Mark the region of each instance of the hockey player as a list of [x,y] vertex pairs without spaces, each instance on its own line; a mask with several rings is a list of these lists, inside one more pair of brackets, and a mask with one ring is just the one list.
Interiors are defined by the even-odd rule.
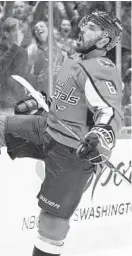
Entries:
[[[77,50],[78,54],[66,60],[62,66],[58,75],[58,79],[54,89],[54,93],[49,113],[47,117],[34,115],[16,115],[7,119],[3,141],[7,147],[8,153],[13,160],[16,157],[29,157],[41,159],[45,161],[45,168],[46,176],[38,195],[38,203],[41,208],[38,235],[33,252],[33,256],[60,256],[64,242],[69,230],[69,220],[80,201],[87,181],[92,173],[96,171],[97,164],[104,162],[110,157],[112,149],[115,145],[116,134],[122,126],[121,104],[122,90],[122,82],[120,76],[114,63],[106,57],[106,53],[116,45],[121,40],[122,30],[122,26],[119,20],[115,17],[110,17],[106,12],[96,11],[82,19],[79,24],[80,30],[79,38],[77,42]],[[81,139],[80,143],[64,126],[59,123],[52,113],[55,113],[58,118],[63,120]]]

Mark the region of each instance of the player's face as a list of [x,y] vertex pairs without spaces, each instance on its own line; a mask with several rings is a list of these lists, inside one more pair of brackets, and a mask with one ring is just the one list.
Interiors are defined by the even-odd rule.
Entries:
[[98,40],[101,39],[102,30],[101,30],[100,26],[97,25],[92,22],[89,21],[87,25],[80,29],[80,31],[77,41],[77,46],[76,51],[80,53],[85,53],[83,54],[87,53],[87,49],[88,51],[90,47],[91,48],[94,44],[95,45]]
[[35,31],[34,29],[35,35],[40,43],[42,43],[46,42],[48,35],[48,29],[46,24],[44,23],[46,22],[38,22],[35,26]]
[[13,10],[13,16],[18,19],[22,19],[25,15],[25,3],[22,1],[17,1],[14,3]]

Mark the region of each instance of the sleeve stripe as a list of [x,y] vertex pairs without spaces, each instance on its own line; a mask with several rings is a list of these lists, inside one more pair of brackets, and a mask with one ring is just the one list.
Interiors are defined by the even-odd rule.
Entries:
[[83,66],[83,65],[79,63],[79,64],[83,69],[87,75],[87,79],[85,85],[85,95],[88,102],[91,106],[92,107],[98,107],[98,112],[100,112],[100,116],[95,121],[99,120],[98,121],[98,123],[106,123],[110,122],[110,121],[114,116],[114,110],[107,101],[104,100],[104,99],[98,90],[95,86],[93,81],[91,77],[87,71]]
[[105,100],[96,87],[92,78],[88,72],[80,62],[79,64],[82,68],[86,74],[88,78],[90,83],[91,83],[91,88],[92,86],[94,90],[98,96],[98,98],[99,96],[101,100],[102,98],[102,103],[103,101],[106,105],[111,107],[109,103]]
[[108,123],[110,125],[112,121],[115,117],[115,110],[113,108],[113,114],[109,120]]
[[96,106],[101,107],[108,107],[108,106],[102,99],[96,91],[91,82],[89,78],[87,78],[85,85],[85,95],[87,99],[91,106],[96,107]]
[[100,118],[98,120],[99,123],[103,123],[106,124],[107,123],[108,124],[113,116],[113,109],[109,107],[105,108],[107,109],[102,109],[102,114]]

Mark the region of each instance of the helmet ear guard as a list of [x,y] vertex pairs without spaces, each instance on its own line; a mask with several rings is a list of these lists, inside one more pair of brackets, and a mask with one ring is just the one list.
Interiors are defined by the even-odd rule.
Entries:
[[96,47],[98,50],[105,49],[106,49],[106,48],[110,41],[110,39],[107,35],[107,37],[103,37],[99,40],[96,42]]

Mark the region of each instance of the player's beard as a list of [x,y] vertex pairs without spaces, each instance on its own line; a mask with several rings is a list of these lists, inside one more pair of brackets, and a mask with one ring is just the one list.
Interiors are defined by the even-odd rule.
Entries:
[[95,45],[95,49],[96,48],[95,44],[101,39],[99,38],[95,38],[97,39],[92,40],[94,39],[89,40],[89,42],[85,43],[82,38],[81,42],[78,42],[76,48],[76,52],[80,53],[85,54],[89,53],[90,49],[93,49]]

